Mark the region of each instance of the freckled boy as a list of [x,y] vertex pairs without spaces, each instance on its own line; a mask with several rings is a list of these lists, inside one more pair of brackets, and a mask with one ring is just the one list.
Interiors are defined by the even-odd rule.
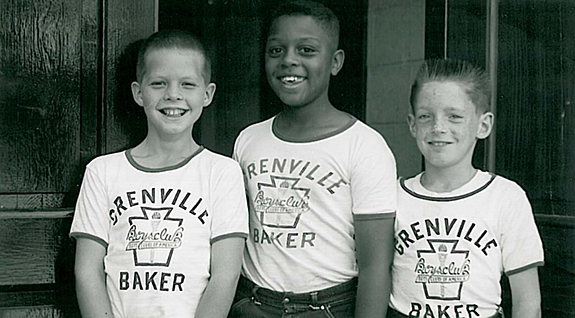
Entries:
[[540,296],[537,267],[543,265],[543,248],[525,192],[515,183],[500,176],[476,169],[472,164],[472,156],[477,141],[488,137],[493,126],[494,115],[490,111],[489,79],[483,70],[464,61],[448,60],[427,60],[422,66],[412,87],[411,96],[411,112],[408,116],[409,128],[425,161],[425,170],[415,177],[400,180],[398,190],[398,207],[395,229],[396,244],[392,272],[393,281],[388,318],[416,317],[458,317],[463,318],[502,317],[500,279],[503,274],[508,275],[512,296],[512,317],[531,318],[540,317]]

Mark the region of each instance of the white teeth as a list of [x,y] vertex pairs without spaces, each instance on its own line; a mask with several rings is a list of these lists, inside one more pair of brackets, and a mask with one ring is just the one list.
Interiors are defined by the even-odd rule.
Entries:
[[175,108],[166,108],[161,110],[160,110],[163,114],[169,117],[179,117],[183,116],[186,112],[186,110]]
[[433,141],[428,143],[434,146],[444,146],[450,143],[446,142],[438,142],[440,141],[434,142]]
[[299,76],[283,76],[285,77],[281,77],[281,81],[288,84],[295,84],[303,81],[304,78]]

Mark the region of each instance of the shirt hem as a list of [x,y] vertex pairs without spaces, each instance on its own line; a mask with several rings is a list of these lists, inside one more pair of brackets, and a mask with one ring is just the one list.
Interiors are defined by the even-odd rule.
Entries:
[[231,232],[233,233],[228,233],[212,238],[210,242],[212,244],[216,242],[227,238],[234,237],[238,237],[242,238],[247,239],[248,235],[247,233],[243,232]]
[[76,239],[79,238],[85,238],[90,239],[101,245],[106,248],[108,247],[108,243],[104,240],[101,238],[94,235],[82,232],[72,232],[68,235],[71,237]]
[[516,269],[510,270],[505,272],[506,276],[509,276],[517,273],[522,272],[531,268],[543,266],[544,265],[544,261],[539,261],[532,263],[518,268]]
[[378,213],[372,213],[358,214],[354,214],[354,220],[364,220],[383,219],[387,219],[394,218],[396,215],[396,211],[388,211],[390,212]]

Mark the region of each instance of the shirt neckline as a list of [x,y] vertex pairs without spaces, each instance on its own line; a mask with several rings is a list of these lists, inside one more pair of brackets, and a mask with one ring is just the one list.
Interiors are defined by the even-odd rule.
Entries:
[[326,139],[339,134],[349,129],[358,121],[355,117],[350,114],[345,114],[349,117],[349,121],[343,126],[333,131],[320,135],[309,138],[295,138],[284,135],[277,129],[276,123],[277,115],[272,118],[271,129],[274,136],[280,140],[287,142],[296,143],[306,143],[313,142]]
[[153,173],[164,172],[178,169],[184,166],[205,149],[203,146],[199,146],[199,148],[192,154],[178,163],[170,166],[158,168],[151,168],[143,166],[136,162],[131,153],[134,148],[127,149],[124,153],[126,158],[130,165],[134,167],[134,168],[143,172],[148,172]]

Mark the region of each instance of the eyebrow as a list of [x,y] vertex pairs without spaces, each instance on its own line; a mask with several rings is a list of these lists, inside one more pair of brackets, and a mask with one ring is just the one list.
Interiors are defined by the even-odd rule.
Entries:
[[[321,40],[316,37],[311,36],[307,37],[299,38],[297,40],[303,41],[308,40],[312,40],[320,42],[320,41]],[[276,36],[271,36],[269,37],[268,37],[267,41],[276,41],[280,39],[282,37]]]

